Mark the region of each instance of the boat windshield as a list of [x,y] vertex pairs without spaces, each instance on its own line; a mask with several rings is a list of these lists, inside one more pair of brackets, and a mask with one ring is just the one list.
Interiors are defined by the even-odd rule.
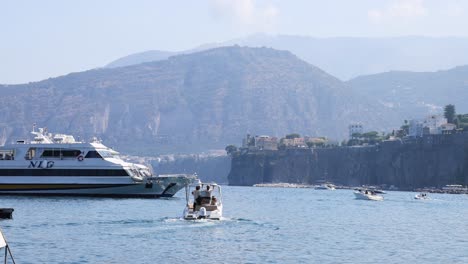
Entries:
[[[193,200],[199,199],[199,203],[206,203],[215,205],[219,200],[220,202],[222,198],[221,195],[221,189],[219,185],[215,184],[209,184],[201,183],[194,186],[187,188],[186,189],[187,200],[191,200],[189,194],[190,192],[193,196]],[[197,186],[201,188],[196,191],[197,195],[195,195],[195,191]]]
[[103,150],[98,150],[98,152],[101,156],[103,158],[119,158],[119,153],[115,151]]

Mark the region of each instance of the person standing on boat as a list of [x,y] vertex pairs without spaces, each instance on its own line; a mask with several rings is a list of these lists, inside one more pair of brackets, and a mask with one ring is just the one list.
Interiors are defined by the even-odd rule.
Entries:
[[211,192],[210,187],[208,184],[206,187],[206,191],[204,193],[204,197],[209,198],[211,198],[211,194],[212,190]]
[[200,196],[200,200],[199,204],[209,204],[211,199],[211,192],[210,187],[208,184],[206,187],[206,190],[201,191]]
[[200,204],[200,198],[201,200],[200,193],[200,186],[196,186],[196,188],[192,193],[194,197],[193,211],[194,210],[195,210],[196,205],[199,204]]

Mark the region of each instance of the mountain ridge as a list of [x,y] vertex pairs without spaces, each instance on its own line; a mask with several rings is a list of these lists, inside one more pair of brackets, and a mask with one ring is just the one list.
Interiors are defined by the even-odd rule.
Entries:
[[213,49],[192,54],[173,56],[166,60],[110,69],[98,69],[75,73],[34,83],[2,87],[5,96],[0,99],[0,109],[5,115],[0,116],[0,132],[5,137],[26,136],[32,123],[47,125],[50,131],[77,134],[84,138],[98,136],[110,145],[134,153],[192,152],[215,148],[223,148],[228,144],[237,144],[246,133],[268,134],[280,137],[292,132],[311,135],[324,135],[337,138],[345,137],[348,122],[366,121],[371,126],[388,127],[389,119],[385,110],[371,111],[380,107],[350,92],[343,82],[322,70],[299,59],[288,51],[280,51],[269,48],[250,48],[234,46]]
[[[342,80],[349,80],[361,75],[374,74],[391,70],[416,71],[433,71],[443,69],[449,69],[459,65],[468,65],[468,55],[465,51],[468,44],[468,38],[458,37],[434,37],[412,36],[377,38],[351,37],[341,37],[319,38],[305,36],[285,35],[272,35],[258,34],[243,38],[203,45],[191,50],[183,51],[178,53],[188,53],[216,47],[236,45],[254,47],[269,47],[281,50],[288,50],[303,60],[324,70]],[[138,52],[137,56],[142,55]]]
[[357,77],[345,83],[354,91],[360,93],[368,94],[371,99],[378,101],[385,105],[390,106],[402,116],[405,114],[407,119],[414,118],[420,118],[429,114],[442,113],[444,105],[451,104],[456,105],[458,113],[468,113],[468,107],[465,102],[468,98],[468,65],[463,65],[447,70],[442,70],[431,72],[418,72],[396,71]]

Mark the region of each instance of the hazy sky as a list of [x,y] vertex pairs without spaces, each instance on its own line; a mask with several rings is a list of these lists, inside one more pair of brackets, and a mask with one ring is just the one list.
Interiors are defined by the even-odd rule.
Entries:
[[259,0],[132,0],[125,1],[109,0],[81,0],[71,1],[55,0],[26,1],[18,0],[0,0],[0,83],[7,84],[34,81],[65,74],[100,67],[118,58],[132,53],[155,49],[176,51],[192,48],[201,44],[224,41],[257,33],[298,35],[318,37],[345,36],[356,36],[377,37],[411,35],[438,36],[468,36],[468,1],[460,0]]

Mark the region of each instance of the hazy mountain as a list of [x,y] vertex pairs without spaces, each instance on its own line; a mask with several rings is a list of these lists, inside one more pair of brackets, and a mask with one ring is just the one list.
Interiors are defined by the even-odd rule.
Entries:
[[[214,43],[199,47],[195,51],[210,48],[237,44],[242,46],[259,47],[269,47],[282,50],[287,50],[308,62],[343,80],[347,80],[362,75],[372,74],[394,70],[415,71],[433,71],[452,68],[456,66],[468,64],[468,53],[466,49],[468,45],[468,38],[446,37],[416,37],[370,38],[338,37],[334,38],[319,38],[282,35],[275,36],[259,34],[245,38],[233,40],[222,43]],[[128,56],[124,65],[136,64],[153,60],[151,51],[147,57],[140,53]],[[185,51],[184,53],[190,53],[194,51]]]
[[383,129],[395,124],[397,119],[381,105],[375,104],[352,92],[339,80],[319,69],[299,59],[289,52],[263,48],[224,47],[187,55],[174,56],[166,60],[111,69],[100,69],[77,73],[29,84],[5,86],[1,87],[2,95],[0,99],[0,131],[4,137],[13,136],[26,136],[33,123],[48,127],[50,131],[72,133],[86,139],[97,135],[109,145],[127,151],[149,155],[162,152],[194,151],[212,148],[222,148],[231,143],[238,144],[246,133],[280,136],[293,132],[310,135],[341,137],[346,135],[347,127],[350,122],[360,121],[371,127]]
[[[108,68],[112,68],[121,67],[139,64],[143,63],[156,61],[165,60],[172,56],[177,55],[189,54],[218,47],[222,47],[220,45],[210,44],[206,44],[208,45],[203,45],[193,49],[182,51],[166,51],[154,50],[146,51],[128,55],[111,62],[104,67]],[[232,46],[231,44],[226,46]]]
[[419,118],[431,113],[442,113],[444,105],[451,104],[455,104],[458,113],[468,113],[468,106],[466,103],[468,99],[468,66],[461,66],[448,70],[433,72],[390,72],[373,75],[358,77],[346,83],[357,93],[364,93],[378,102],[386,106],[391,108],[403,118]]
[[151,51],[147,51],[129,55],[118,59],[105,66],[109,68],[121,67],[138,64],[146,62],[164,60],[170,57],[171,56],[179,54],[180,52],[163,51],[155,50],[149,50]]

